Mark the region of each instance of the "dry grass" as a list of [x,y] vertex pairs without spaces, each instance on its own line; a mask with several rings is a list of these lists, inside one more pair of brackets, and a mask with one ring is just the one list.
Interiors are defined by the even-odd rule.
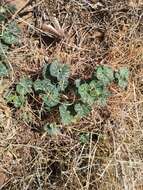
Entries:
[[[44,10],[48,14],[55,14],[65,32],[65,37],[60,41],[55,41],[49,44],[42,40],[40,33],[36,38],[27,32],[27,26],[36,29],[32,16],[19,18],[20,23],[23,29],[22,46],[14,49],[9,54],[8,59],[14,70],[14,82],[22,75],[27,75],[34,76],[39,73],[44,63],[45,57],[50,61],[55,57],[71,66],[73,77],[78,75],[84,78],[88,78],[97,64],[107,64],[115,68],[126,66],[131,70],[128,90],[123,92],[113,86],[112,88],[113,96],[109,100],[108,105],[104,108],[99,108],[95,107],[89,117],[84,119],[74,126],[62,127],[62,135],[57,137],[50,137],[46,135],[31,131],[31,128],[17,118],[20,113],[13,114],[0,98],[0,185],[2,190],[16,190],[20,189],[25,190],[52,190],[56,189],[61,190],[115,190],[143,190],[143,88],[143,33],[143,17],[142,13],[143,9],[141,1],[109,0],[111,1],[104,1],[96,8],[96,1],[57,1],[49,4],[50,1],[37,1],[38,9]],[[84,145],[80,145],[79,136],[81,132],[85,132],[90,133],[90,142]],[[41,23],[41,14],[39,18]]]

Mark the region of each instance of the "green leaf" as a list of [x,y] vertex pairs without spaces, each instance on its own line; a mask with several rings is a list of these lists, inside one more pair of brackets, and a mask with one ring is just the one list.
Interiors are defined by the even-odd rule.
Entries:
[[75,116],[81,118],[86,116],[90,113],[91,109],[91,107],[87,105],[78,103],[79,104],[75,104],[74,108],[77,113],[77,116]]
[[26,100],[24,96],[19,96],[12,94],[10,94],[5,97],[5,98],[7,102],[8,103],[12,103],[13,104],[15,108],[19,108],[23,106],[25,102],[25,100]]
[[91,106],[92,105],[94,104],[95,100],[96,99],[89,94],[90,90],[90,88],[89,84],[85,83],[84,84],[80,85],[78,89],[78,92],[81,97],[81,101],[85,103],[86,103]]
[[81,99],[82,102],[87,104],[91,106],[96,102],[97,103],[100,105],[105,105],[107,97],[110,95],[108,91],[105,86],[101,83],[99,82],[101,81],[92,80],[89,84],[85,83],[79,86],[78,91],[79,95],[80,93]]
[[109,97],[110,93],[107,91],[106,91],[102,94],[103,95],[99,97],[97,101],[97,104],[100,106],[105,106],[107,102],[107,98]]
[[68,80],[70,73],[70,71],[68,66],[64,64],[61,64],[56,60],[52,62],[50,66],[50,72],[51,76],[55,77],[59,80],[61,80],[61,78],[67,78]]
[[21,95],[26,95],[27,93],[31,93],[32,91],[32,81],[31,80],[27,78],[24,78],[20,80],[20,81],[16,86],[16,92]]
[[113,71],[110,67],[104,66],[101,66],[97,67],[97,68],[95,72],[95,77],[102,83],[104,84],[102,85],[106,85],[105,86],[111,83],[114,79],[114,75]]
[[51,136],[56,136],[61,134],[60,130],[57,124],[55,123],[50,123],[52,124],[47,124],[44,126],[44,130],[47,132],[49,132],[47,133]]
[[64,105],[59,106],[59,110],[62,123],[62,124],[67,125],[72,124],[70,123],[74,122],[74,117],[75,116],[71,115],[70,111],[67,110],[68,106],[67,108],[67,105],[63,104]]
[[15,96],[15,98],[13,100],[14,106],[17,108],[19,108],[24,105],[25,101],[25,98],[22,96]]
[[87,144],[88,143],[90,139],[90,135],[86,133],[84,133],[80,135],[80,143],[83,144]]
[[68,80],[62,79],[58,82],[58,87],[59,91],[63,91],[67,88],[68,84]]
[[89,87],[90,95],[96,98],[95,99],[95,100],[102,95],[105,88],[104,86],[100,81],[93,80],[89,83]]
[[90,85],[90,95],[95,98],[94,99],[97,103],[97,104],[101,106],[105,106],[106,104],[107,99],[110,95],[110,94],[106,87],[99,81],[92,80],[89,85]]
[[17,38],[18,37],[14,35],[9,31],[4,31],[2,37],[1,38],[5,44],[12,45],[12,44],[16,44],[18,42]]
[[56,78],[58,82],[57,83],[59,91],[63,91],[67,88],[68,84],[68,80],[70,73],[69,67],[67,65],[61,64],[56,60],[54,61],[50,64],[51,65],[47,64],[45,65],[43,69],[43,77],[47,79],[51,77],[50,76],[54,77]]
[[125,89],[128,85],[128,82],[124,80],[120,79],[119,78],[118,84],[121,88]]
[[53,85],[51,86],[49,86],[47,90],[47,93],[43,95],[42,96],[43,101],[45,106],[49,107],[50,108],[55,106],[59,104],[60,100],[60,97],[58,89]]
[[4,77],[8,75],[8,70],[6,66],[2,63],[0,61],[0,77]]
[[128,80],[129,75],[129,71],[128,68],[124,67],[123,69],[122,67],[119,71],[120,75],[124,80]]
[[15,21],[11,22],[10,23],[6,28],[6,30],[7,30],[13,34],[13,35],[17,35],[18,38],[18,34],[19,36],[21,32],[20,29]]
[[120,71],[115,72],[115,78],[119,86],[124,89],[127,87],[128,83],[129,72],[128,68],[122,68],[120,69],[118,70]]
[[52,64],[51,62],[50,68],[50,72],[51,76],[55,77],[57,78],[59,87],[61,91],[64,91],[68,85],[68,79],[70,75],[70,70],[68,66],[63,64],[60,64],[56,59],[55,62],[54,60]]
[[49,86],[53,86],[50,80],[48,79],[41,80],[39,79],[35,81],[34,84],[34,90],[37,92],[47,92],[49,87]]
[[57,60],[54,60],[50,65],[50,72],[51,76],[58,78],[59,78],[60,73],[61,65]]
[[79,86],[78,90],[78,94],[79,93],[81,97],[81,101],[88,104],[88,105],[92,106],[94,104],[98,97],[101,92],[97,92],[100,90],[98,89],[96,89],[96,87],[94,83],[93,84],[93,80],[90,84],[85,83]]
[[4,43],[9,45],[16,44],[19,42],[20,29],[19,28],[16,23],[17,22],[11,22],[6,28],[3,32],[1,38]]

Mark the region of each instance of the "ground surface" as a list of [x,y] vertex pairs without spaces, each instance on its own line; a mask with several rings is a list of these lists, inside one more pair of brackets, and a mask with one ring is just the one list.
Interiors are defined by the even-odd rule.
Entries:
[[[7,58],[12,66],[14,72],[13,81],[7,80],[0,86],[0,189],[23,190],[52,190],[56,189],[61,190],[97,190],[142,190],[143,188],[143,45],[143,5],[142,1],[128,0],[117,0],[89,1],[83,0],[79,1],[73,0],[58,1],[50,0],[37,0],[23,9],[15,18],[22,29],[21,46],[12,48]],[[40,72],[46,60],[50,62],[53,58],[57,58],[66,64],[70,65],[73,77],[78,75],[83,78],[89,78],[93,69],[97,64],[106,64],[116,69],[122,66],[128,67],[130,71],[130,75],[128,89],[124,92],[113,86],[112,89],[113,95],[104,108],[95,107],[89,116],[75,125],[62,127],[62,135],[53,137],[31,130],[31,126],[19,119],[20,112],[13,113],[13,110],[7,106],[2,97],[3,92],[5,88],[18,80],[21,75],[37,76]],[[47,36],[41,38],[42,26],[42,18],[46,16],[46,24],[51,24],[53,15],[56,17],[64,31],[64,36],[59,31],[61,39],[57,40],[57,35],[52,39]],[[88,144],[81,145],[79,138],[81,132],[85,132],[90,133],[90,140]],[[16,4],[18,11],[24,6],[26,1],[22,0],[10,1]]]

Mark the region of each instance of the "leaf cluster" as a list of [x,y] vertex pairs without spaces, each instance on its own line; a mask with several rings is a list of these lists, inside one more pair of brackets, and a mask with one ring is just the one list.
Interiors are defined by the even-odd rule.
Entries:
[[16,22],[14,21],[9,22],[9,18],[13,15],[16,10],[16,9],[13,5],[9,5],[7,4],[5,5],[0,5],[0,77],[4,77],[8,75],[8,68],[6,66],[6,62],[5,58],[11,45],[15,45],[18,44],[20,35],[20,30]]
[[[91,111],[93,105],[104,106],[108,98],[111,94],[108,87],[113,82],[117,83],[121,87],[125,88],[127,85],[127,83],[129,72],[127,68],[122,68],[115,72],[109,67],[105,66],[98,66],[95,70],[91,79],[92,80],[84,81],[77,79],[74,83],[74,87],[69,86],[70,69],[67,65],[59,63],[56,59],[50,64],[46,64],[43,69],[42,76],[41,78],[34,81],[28,78],[22,78],[16,86],[15,90],[13,90],[10,94],[6,96],[7,103],[12,103],[16,108],[20,108],[25,105],[29,97],[36,97],[40,100],[44,110],[48,111],[50,114],[52,109],[58,109],[60,117],[61,123],[65,125],[69,125],[78,121],[82,118],[88,115]],[[73,91],[76,97],[72,104],[62,98],[66,93],[69,89]]]
[[[58,109],[61,123],[65,125],[69,125],[78,121],[82,118],[87,116],[91,111],[93,105],[103,106],[106,105],[107,100],[111,93],[109,90],[109,85],[114,82],[114,83],[118,84],[120,88],[126,89],[128,85],[129,72],[128,68],[121,68],[117,71],[113,71],[110,67],[104,65],[96,67],[96,68],[91,79],[87,81],[83,81],[80,79],[76,79],[73,85],[69,85],[70,73],[70,68],[65,64],[61,64],[58,60],[54,60],[51,64],[46,64],[43,69],[41,78],[33,80],[27,77],[22,77],[13,89],[9,91],[5,98],[8,104],[12,104],[17,110],[26,106],[29,98],[37,98],[41,103],[42,109],[51,114],[53,109]],[[14,6],[8,5],[0,5],[0,70],[0,77],[5,77],[9,75],[9,71],[6,65],[5,57],[10,47],[19,43],[20,35],[20,30],[16,22],[14,21],[9,22],[9,18],[15,13],[16,9]],[[56,135],[60,133],[60,131],[55,122],[49,124],[49,123],[44,126],[45,131],[49,133],[49,135]],[[75,96],[75,99],[72,104],[66,100],[66,102],[63,98],[66,94],[68,90],[70,91],[72,90]],[[85,143],[89,137],[85,135],[81,135],[81,143]]]

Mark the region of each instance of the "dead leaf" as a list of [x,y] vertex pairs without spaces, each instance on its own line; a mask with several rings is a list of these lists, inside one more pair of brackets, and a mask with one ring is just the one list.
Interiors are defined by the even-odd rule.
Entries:
[[41,30],[42,29],[44,32],[49,33],[47,34],[51,37],[61,38],[60,39],[64,37],[64,31],[60,25],[58,19],[55,17],[51,17],[51,19],[50,19],[53,25],[53,26],[50,24],[45,24],[47,23],[42,24]]

